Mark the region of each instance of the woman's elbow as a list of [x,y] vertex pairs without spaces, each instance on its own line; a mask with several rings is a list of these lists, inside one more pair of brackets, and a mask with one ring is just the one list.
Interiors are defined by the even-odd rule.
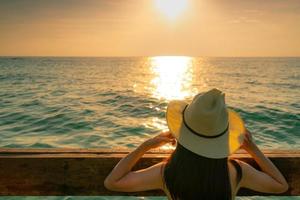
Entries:
[[282,188],[281,193],[287,192],[285,191],[288,191],[289,187],[289,185],[287,183],[285,183],[283,184],[281,190]]
[[111,182],[109,179],[110,178],[106,178],[104,181],[104,187],[108,190],[113,190],[114,187],[113,186],[112,180]]
[[104,181],[104,186],[107,190],[114,191],[120,191],[118,188],[116,183],[108,178],[107,177]]
[[284,179],[281,184],[280,190],[281,189],[280,193],[284,193],[284,192],[288,191],[289,187],[288,183],[287,183],[286,179]]
[[275,188],[274,187],[273,193],[275,193],[280,194],[285,192],[288,191],[289,187],[290,186],[286,183],[285,183],[283,184],[282,184],[279,186]]

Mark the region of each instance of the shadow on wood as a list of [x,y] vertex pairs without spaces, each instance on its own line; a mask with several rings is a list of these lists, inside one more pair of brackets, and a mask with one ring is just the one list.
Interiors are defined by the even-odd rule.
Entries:
[[[84,196],[95,195],[99,196],[103,195],[142,196],[150,196],[165,195],[160,191],[153,191],[134,193],[126,193],[112,192],[105,189],[103,183],[104,179],[121,158],[129,152],[124,151],[114,152],[105,150],[93,149],[0,149],[0,195],[47,196],[77,195]],[[300,151],[263,151],[269,157],[285,176],[290,186],[289,190],[285,193],[280,195],[288,196],[291,195],[300,195]],[[147,167],[161,161],[170,155],[166,152],[153,151],[146,154],[136,165],[135,169]],[[254,161],[246,154],[242,152],[238,152],[231,157],[243,160],[257,167]],[[254,192],[243,188],[238,194],[239,196],[248,195],[269,195]]]

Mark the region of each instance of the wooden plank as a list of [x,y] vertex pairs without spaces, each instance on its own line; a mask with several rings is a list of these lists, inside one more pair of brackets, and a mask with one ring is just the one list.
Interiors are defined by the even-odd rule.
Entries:
[[[123,193],[107,191],[104,187],[103,182],[105,178],[119,160],[128,153],[128,149],[120,149],[118,152],[100,149],[10,149],[0,149],[0,195],[24,195],[28,196],[77,195],[83,196],[96,195],[125,195],[150,196],[165,195],[160,191],[153,191],[134,193]],[[280,151],[264,150],[265,153],[282,172],[287,179],[290,186],[289,190],[285,193],[279,195],[300,195],[300,151],[296,150]],[[150,151],[136,164],[135,169],[147,167],[163,160],[169,155],[169,151],[163,151]],[[233,155],[233,157],[243,160],[257,167],[254,161],[245,152],[241,151]],[[254,192],[249,190],[242,189],[238,195],[269,195]]]
[[[87,148],[78,149],[76,148],[0,148],[0,154],[20,154],[24,153],[28,154],[41,153],[56,153],[54,154],[63,153],[95,153],[100,154],[111,153],[127,153],[131,150],[127,148],[121,148],[113,149],[113,152],[112,151],[111,149],[107,149]],[[292,154],[298,156],[300,155],[300,150],[288,149],[290,150],[283,150],[275,149],[273,150],[269,149],[265,149],[263,153],[272,155],[277,154]],[[148,154],[151,153],[169,154],[172,151],[158,148],[147,152]],[[234,154],[245,154],[247,153],[243,150],[239,150]]]

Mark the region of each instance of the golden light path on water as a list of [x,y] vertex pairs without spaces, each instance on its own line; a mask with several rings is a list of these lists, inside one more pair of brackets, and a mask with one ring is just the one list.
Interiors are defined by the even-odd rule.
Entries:
[[[149,58],[150,67],[155,77],[151,80],[152,90],[153,97],[164,100],[168,101],[176,99],[184,99],[192,96],[198,92],[192,89],[193,69],[193,58],[184,56],[160,56]],[[156,127],[161,130],[167,130],[165,119],[153,118],[151,122],[150,122],[152,126]],[[174,149],[174,146],[167,144],[159,148],[162,150],[167,150]]]
[[149,58],[150,62],[151,70],[153,71],[154,77],[151,82],[153,89],[153,96],[156,98],[169,100],[176,99],[183,99],[189,96],[193,95],[192,87],[193,69],[193,58],[189,57],[181,56],[160,56],[158,57],[153,57]]

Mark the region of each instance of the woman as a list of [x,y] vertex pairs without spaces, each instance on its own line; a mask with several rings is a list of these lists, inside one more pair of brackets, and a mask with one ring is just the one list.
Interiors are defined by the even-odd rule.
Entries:
[[[252,140],[250,132],[245,128],[242,120],[238,114],[226,107],[224,93],[216,89],[196,95],[190,104],[183,101],[171,101],[168,106],[166,116],[168,125],[170,132],[165,132],[144,142],[136,149],[121,160],[107,177],[104,183],[107,189],[115,191],[132,192],[159,189],[163,190],[170,199],[179,199],[183,200],[200,199],[234,199],[240,187],[242,187],[265,193],[283,193],[288,189],[288,185],[284,177],[276,167],[259,149]],[[167,161],[156,164],[148,168],[132,172],[132,168],[141,157],[149,150],[174,141],[177,140],[177,147]],[[235,160],[227,158],[239,148],[246,150],[253,158],[260,167],[262,171],[257,170],[243,161]]]

